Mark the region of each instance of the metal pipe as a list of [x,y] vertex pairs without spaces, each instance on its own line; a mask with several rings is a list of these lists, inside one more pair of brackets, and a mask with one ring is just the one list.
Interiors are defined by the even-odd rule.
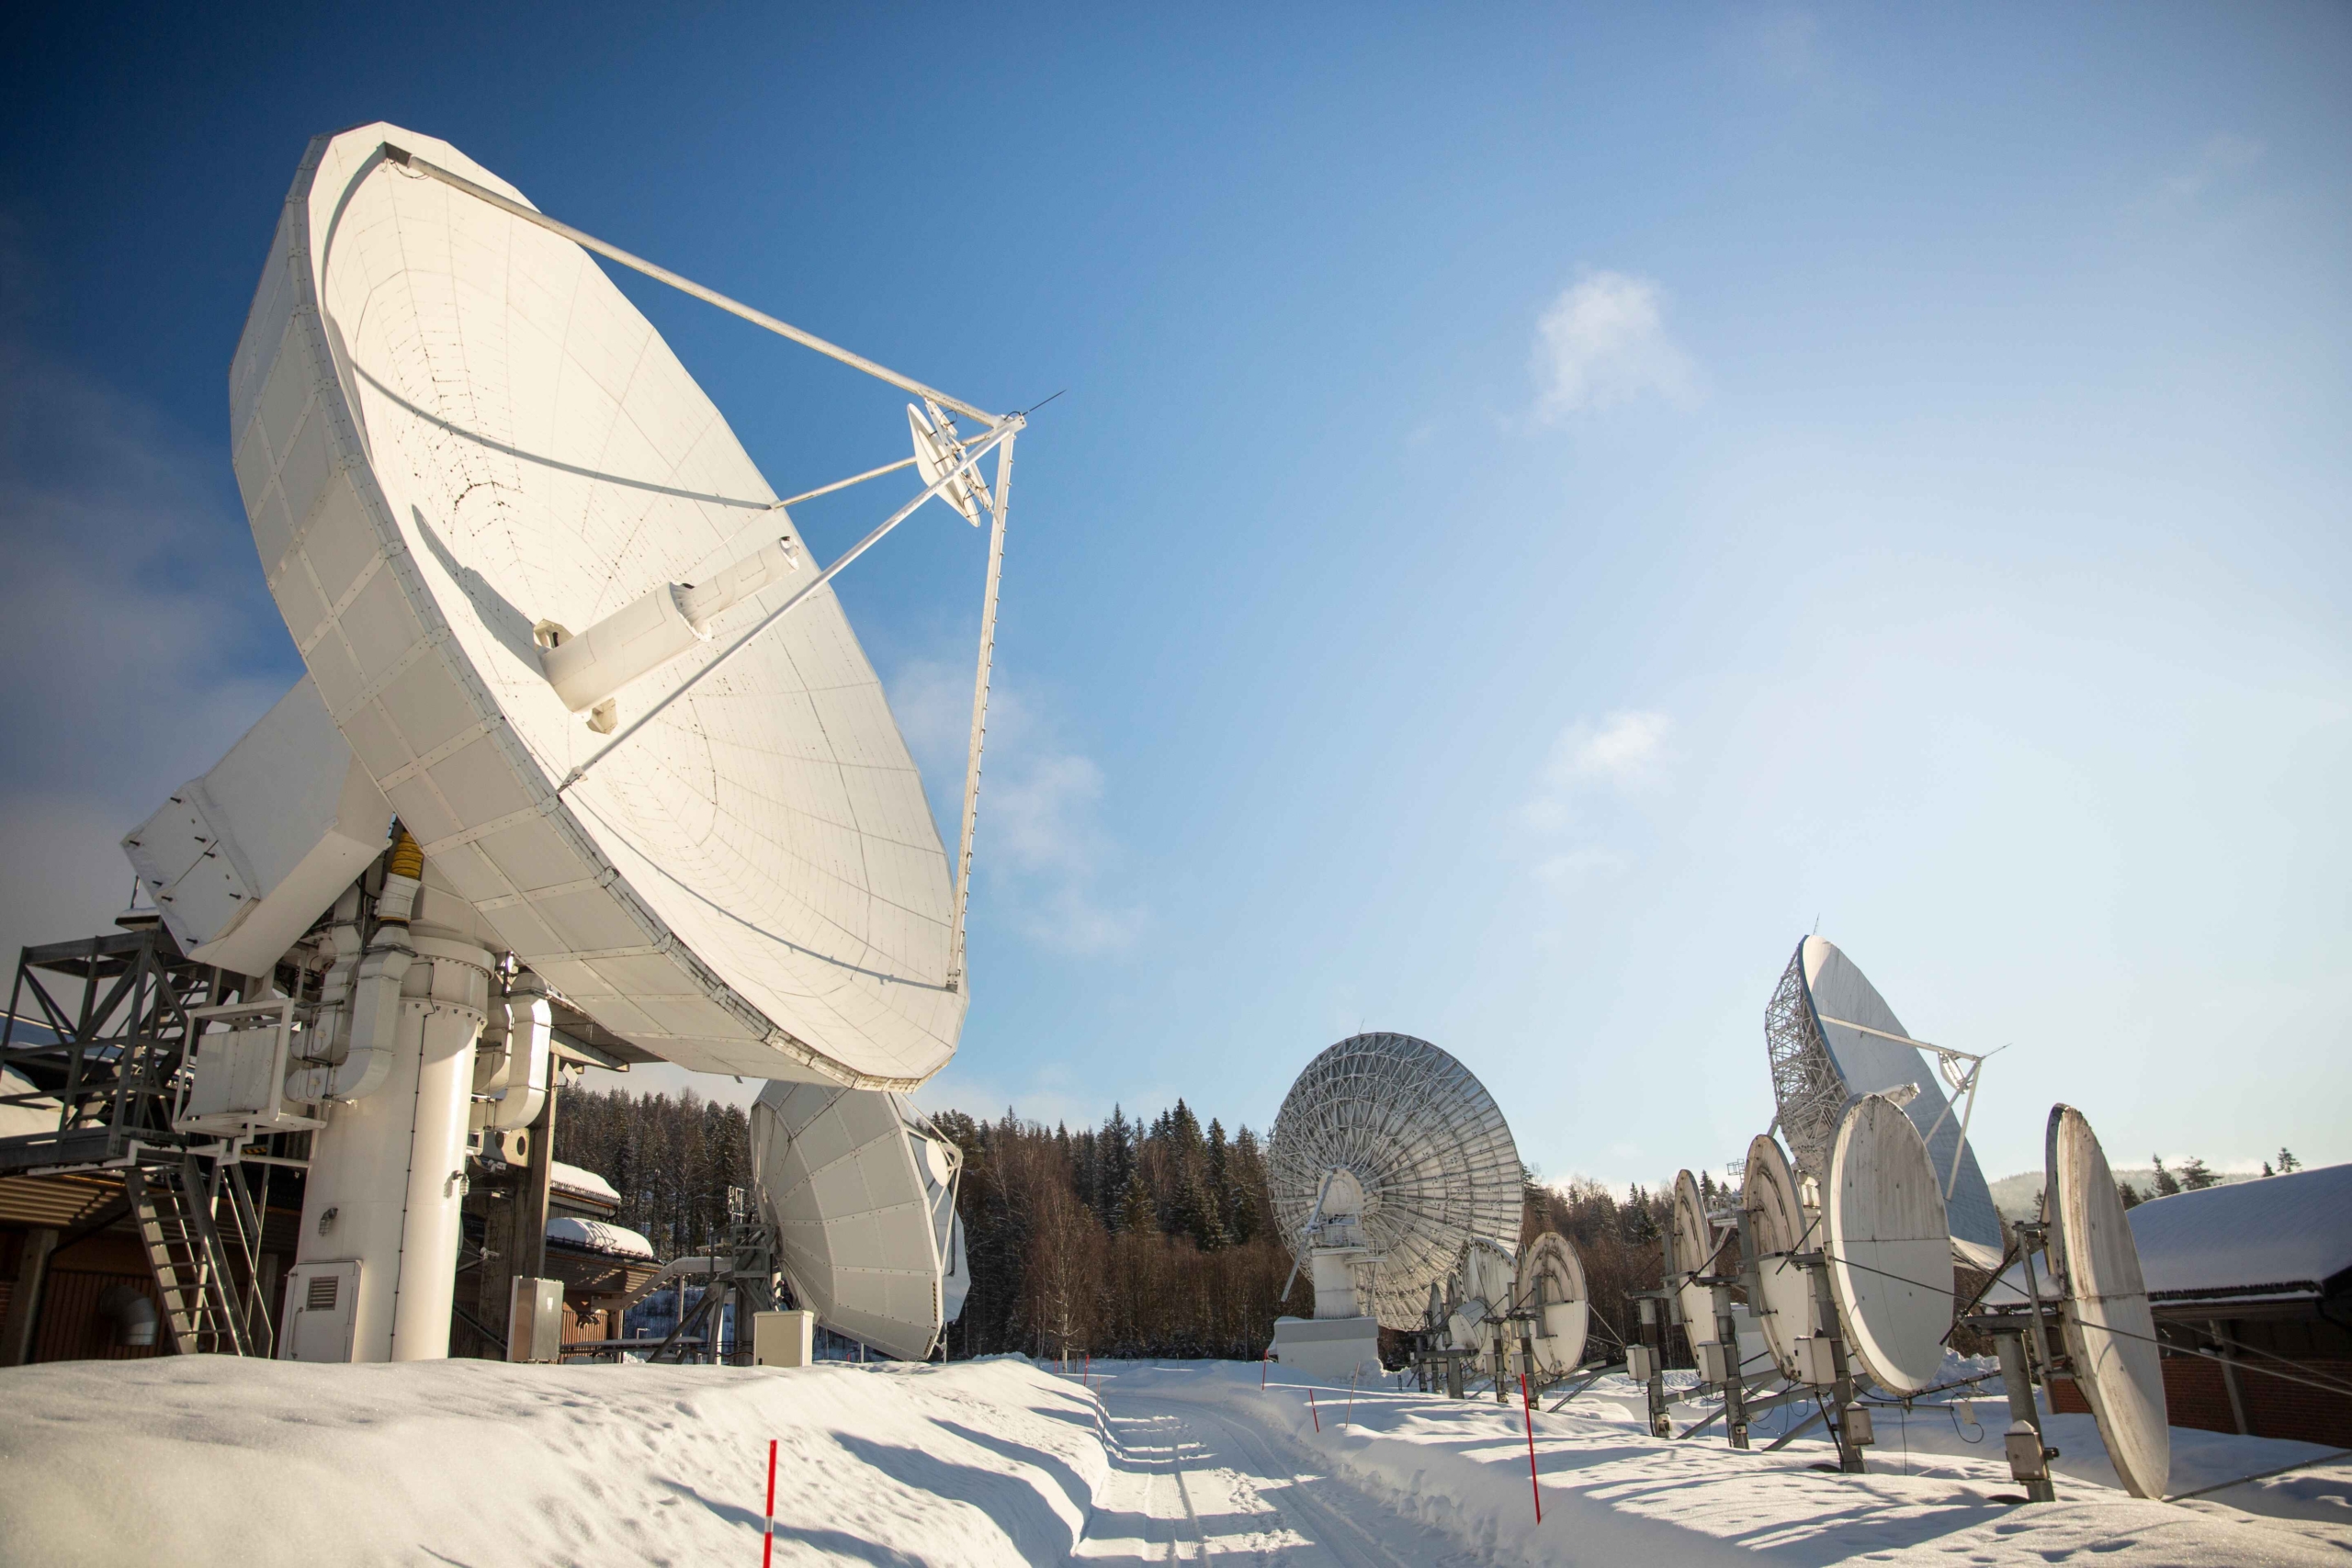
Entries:
[[1024,422],[1015,414],[977,442],[966,459],[876,527],[809,582],[650,707],[645,714],[620,730],[604,747],[573,768],[556,791],[560,795],[678,699],[726,663],[768,628],[805,601],[918,509],[922,503],[943,491],[957,474],[971,468],[992,446],[1015,435]]
[[1014,438],[1007,435],[998,455],[996,493],[991,509],[991,534],[969,739],[967,777],[956,875],[948,989],[960,990],[964,976],[968,895],[973,857],[987,707],[991,680],[993,644],[1005,541]]
[[383,143],[380,151],[388,162],[427,176],[616,262],[885,382],[991,424],[999,423],[999,416],[936,389],[618,248],[391,144]]
[[2027,1364],[2023,1337],[2013,1330],[1995,1335],[2013,1432],[2021,1425],[2029,1430],[2031,1453],[2019,1452],[2014,1444],[2008,1450],[2013,1477],[2025,1486],[2030,1502],[2053,1502],[2055,1494],[2048,1475],[2047,1460],[2053,1455],[2047,1448]]
[[910,457],[771,503],[769,510],[783,510],[803,502],[818,498],[915,465],[917,458]]

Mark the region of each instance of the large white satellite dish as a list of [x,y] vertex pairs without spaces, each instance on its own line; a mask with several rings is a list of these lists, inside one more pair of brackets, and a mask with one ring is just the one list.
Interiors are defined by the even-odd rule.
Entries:
[[772,1081],[762,1092],[751,1112],[752,1159],[760,1210],[778,1238],[778,1260],[798,1303],[827,1326],[896,1358],[919,1360],[931,1355],[946,1325],[958,1317],[969,1282],[955,1196],[962,1160],[956,1147],[899,1094]]
[[1801,1382],[1805,1370],[1796,1341],[1816,1335],[1815,1298],[1810,1272],[1793,1259],[1796,1254],[1821,1249],[1822,1240],[1818,1210],[1805,1201],[1805,1188],[1776,1139],[1766,1134],[1751,1141],[1744,1169],[1741,1201],[1748,1215],[1749,1234],[1758,1254],[1754,1266],[1761,1300],[1753,1305],[1767,1344],[1784,1378]]
[[2170,1459],[2168,1413],[2156,1332],[2134,1236],[2101,1145],[2082,1112],[2064,1104],[2053,1107],[2047,1128],[2045,1185],[2050,1229],[2048,1255],[2064,1294],[2064,1335],[2078,1382],[2088,1399],[2110,1458],[2127,1490],[2139,1498],[2162,1498],[2168,1485]]
[[1356,1228],[1374,1262],[1371,1306],[1381,1325],[1401,1330],[1420,1326],[1428,1286],[1452,1270],[1465,1241],[1481,1237],[1513,1254],[1521,1229],[1523,1174],[1509,1128],[1490,1094],[1459,1061],[1429,1042],[1398,1033],[1366,1033],[1346,1039],[1322,1052],[1299,1074],[1278,1113],[1268,1153],[1268,1175],[1280,1229],[1294,1256],[1305,1258],[1313,1247],[1307,1232],[1333,1172],[1345,1172],[1362,1199]]
[[1918,1393],[1932,1384],[1943,1362],[1945,1337],[1952,1321],[1954,1271],[1943,1198],[1926,1144],[1901,1107],[1874,1093],[1857,1101],[1842,1120],[1833,1144],[1824,1219],[1831,1288],[1850,1344],[1863,1371],[1885,1392],[1898,1396]]
[[[544,226],[514,188],[444,141],[379,123],[314,141],[293,183],[231,374],[235,470],[270,587],[329,713],[431,864],[479,909],[520,960],[611,1032],[694,1069],[903,1089],[928,1078],[953,1054],[964,1013],[956,876],[875,672],[766,480],[676,355],[582,247],[602,243]],[[586,645],[612,692],[594,728],[573,711],[599,684],[555,657],[567,637],[594,629]],[[633,260],[632,264],[903,386],[904,379]],[[742,639],[798,595],[798,608],[753,640]]]
[[[1830,1146],[1849,1106],[1862,1094],[1916,1091],[1904,1109],[1927,1139],[1955,1238],[1997,1252],[2003,1245],[1999,1216],[1966,1134],[1966,1106],[1956,1111],[1939,1081],[1953,1082],[1971,1108],[1979,1056],[1913,1040],[1862,972],[1837,946],[1815,935],[1801,940],[1767,1007],[1766,1033],[1780,1123],[1799,1170],[1826,1181]],[[1923,1053],[1936,1055],[1938,1067],[1931,1071]]]
[[1518,1263],[1515,1297],[1519,1309],[1531,1314],[1530,1337],[1535,1371],[1553,1381],[1566,1376],[1580,1365],[1589,1327],[1590,1294],[1580,1258],[1572,1243],[1555,1232],[1546,1230],[1522,1249]]

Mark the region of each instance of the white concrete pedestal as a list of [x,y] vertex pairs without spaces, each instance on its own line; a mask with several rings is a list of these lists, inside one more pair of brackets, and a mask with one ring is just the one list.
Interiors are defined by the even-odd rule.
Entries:
[[1383,1373],[1378,1352],[1378,1325],[1374,1317],[1304,1318],[1277,1317],[1272,1355],[1291,1375],[1343,1387],[1354,1380],[1359,1385],[1371,1384]]

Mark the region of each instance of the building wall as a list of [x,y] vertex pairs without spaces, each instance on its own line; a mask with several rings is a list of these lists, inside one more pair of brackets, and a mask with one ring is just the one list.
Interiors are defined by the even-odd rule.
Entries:
[[[2256,1371],[2244,1359],[2237,1367],[2239,1390],[2252,1435],[2352,1448],[2352,1397],[2285,1381]],[[2202,1357],[2167,1356],[2161,1359],[2170,1424],[2232,1434],[2238,1431],[2221,1363]],[[2089,1404],[2072,1378],[2060,1375],[2050,1380],[2051,1406],[2060,1413],[2087,1414]],[[2317,1377],[2352,1384],[2352,1359],[2301,1362]]]

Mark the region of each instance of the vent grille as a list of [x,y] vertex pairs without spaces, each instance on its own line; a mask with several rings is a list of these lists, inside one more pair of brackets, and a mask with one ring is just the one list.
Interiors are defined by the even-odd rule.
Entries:
[[333,1311],[335,1307],[338,1295],[339,1277],[333,1274],[311,1275],[308,1280],[305,1311]]

